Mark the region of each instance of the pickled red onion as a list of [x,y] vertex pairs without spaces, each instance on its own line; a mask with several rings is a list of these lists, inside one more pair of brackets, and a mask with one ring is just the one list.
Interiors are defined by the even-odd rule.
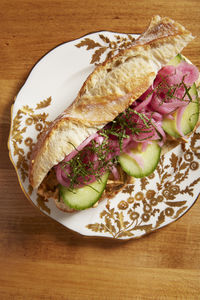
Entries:
[[177,66],[177,70],[181,72],[183,77],[184,77],[184,83],[187,84],[191,85],[197,80],[199,76],[199,72],[196,66],[193,65],[183,61]]
[[61,167],[59,163],[55,168],[57,179],[60,184],[64,186],[69,187],[70,183],[70,180],[67,178],[63,178],[63,169],[62,171]]
[[98,133],[95,133],[93,134],[84,140],[77,148],[78,151],[80,151],[86,146],[90,143],[90,141],[96,137],[98,137]]
[[151,93],[149,96],[138,105],[135,107],[135,110],[139,112],[143,109],[151,102],[152,98],[153,95]]
[[119,174],[117,168],[113,165],[110,170],[111,170],[111,171],[113,175],[115,180],[119,180]]
[[152,108],[157,112],[164,115],[165,114],[167,114],[171,113],[178,108],[178,107],[187,105],[189,103],[186,101],[177,101],[177,100],[172,102],[168,102],[168,103],[163,102],[163,98],[162,100],[158,95],[154,95],[152,99],[151,104]]

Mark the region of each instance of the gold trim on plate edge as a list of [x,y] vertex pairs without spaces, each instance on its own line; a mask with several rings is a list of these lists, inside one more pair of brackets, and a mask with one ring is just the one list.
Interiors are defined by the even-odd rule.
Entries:
[[[183,188],[179,184],[188,179],[190,172],[195,171],[199,168],[199,163],[196,159],[200,159],[199,148],[196,143],[200,138],[200,134],[195,131],[190,140],[190,145],[181,144],[181,150],[183,155],[179,156],[172,152],[168,162],[166,164],[163,155],[161,159],[156,171],[148,177],[139,180],[140,186],[140,191],[135,192],[136,188],[134,184],[130,184],[123,189],[124,199],[119,202],[117,208],[112,208],[108,199],[104,210],[100,212],[99,218],[102,221],[86,225],[88,229],[94,232],[109,234],[113,238],[131,238],[136,237],[133,231],[143,231],[142,236],[163,226],[167,218],[172,219],[171,223],[176,220],[188,210],[187,200],[176,201],[177,194],[193,196],[193,192],[194,186],[200,182],[200,178],[195,179],[187,186]],[[22,185],[28,178],[28,163],[31,151],[34,145],[32,138],[28,136],[24,139],[24,135],[30,127],[34,128],[38,138],[42,132],[50,123],[47,119],[50,114],[40,111],[51,105],[51,97],[41,101],[33,107],[26,105],[19,109],[13,120],[13,104],[11,108],[11,124],[8,142],[9,157],[16,171],[21,188],[28,200],[35,206],[31,198],[33,190],[29,183],[27,193]],[[107,45],[103,46],[100,43],[86,37],[74,46],[79,47],[87,46],[86,50],[97,48],[92,56],[91,64],[99,62],[102,54],[110,49],[107,54],[106,59],[115,54],[117,50],[124,49],[129,46],[135,39],[129,34],[125,38],[115,34],[116,41],[112,41],[103,34],[99,34],[100,39]],[[45,204],[49,200],[44,200],[41,196],[37,196],[36,200],[38,208],[51,216],[50,208]],[[14,151],[13,155],[17,157],[17,163],[15,164],[11,155],[10,144],[12,140]],[[165,204],[165,208],[161,209],[160,203]],[[152,182],[156,185],[156,189],[152,189]],[[151,221],[152,219],[156,220],[154,227]],[[172,170],[175,175],[171,178]]]

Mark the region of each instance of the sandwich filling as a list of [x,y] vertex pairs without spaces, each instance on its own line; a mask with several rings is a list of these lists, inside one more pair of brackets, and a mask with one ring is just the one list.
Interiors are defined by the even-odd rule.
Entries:
[[[153,83],[144,94],[122,113],[96,133],[89,137],[68,155],[50,171],[38,189],[38,194],[45,198],[51,197],[55,199],[57,204],[62,205],[64,210],[66,204],[66,211],[73,211],[79,209],[84,209],[94,205],[102,196],[111,197],[121,190],[125,184],[130,183],[134,177],[142,177],[147,176],[154,171],[160,159],[161,147],[171,139],[183,137],[192,131],[196,125],[199,117],[199,106],[195,83],[199,76],[198,69],[193,65],[186,62],[180,54],[175,57],[174,62],[162,68],[158,73]],[[90,202],[88,199],[90,192],[82,190],[85,186],[95,191]],[[79,205],[79,193],[81,198],[85,198],[83,205]],[[182,126],[183,116],[186,116],[186,127]],[[145,167],[149,160],[154,167]],[[151,158],[147,157],[148,152],[151,153]],[[96,189],[100,187],[101,193]],[[192,110],[188,107],[192,105]],[[136,167],[136,172],[132,170]]]
[[181,119],[186,108],[190,102],[196,101],[196,97],[191,95],[190,90],[192,86],[198,78],[198,70],[195,66],[183,61],[176,66],[168,65],[162,68],[158,73],[153,83],[145,93],[126,110],[102,129],[85,140],[80,146],[76,148],[61,162],[55,167],[56,176],[59,183],[64,186],[70,189],[79,188],[88,185],[97,180],[108,170],[112,173],[115,179],[119,180],[119,173],[116,167],[118,163],[118,156],[122,153],[126,153],[133,157],[133,158],[141,168],[144,163],[141,157],[131,151],[141,145],[141,151],[145,151],[148,145],[157,140],[161,147],[166,139],[166,135],[163,129],[163,120],[167,118],[173,120],[175,110],[177,113],[176,120],[176,124],[179,135],[183,137],[184,135],[181,128]]

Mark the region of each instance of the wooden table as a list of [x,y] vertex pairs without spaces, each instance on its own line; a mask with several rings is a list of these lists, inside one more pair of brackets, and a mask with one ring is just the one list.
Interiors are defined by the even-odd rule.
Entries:
[[[102,239],[84,238],[69,231],[54,221],[43,215],[29,203],[20,189],[14,168],[8,158],[7,141],[10,123],[10,108],[14,98],[23,84],[32,66],[47,52],[60,43],[77,38],[89,32],[107,29],[112,31],[141,33],[146,27],[153,14],[166,15],[177,20],[191,30],[196,37],[200,32],[200,1],[175,0],[108,1],[84,0],[70,1],[48,0],[26,0],[14,1],[0,0],[0,7],[0,147],[0,251],[0,299],[154,299],[200,299],[200,201],[198,201],[183,218],[165,228],[138,240],[123,242]],[[198,36],[183,52],[200,68],[200,39]]]

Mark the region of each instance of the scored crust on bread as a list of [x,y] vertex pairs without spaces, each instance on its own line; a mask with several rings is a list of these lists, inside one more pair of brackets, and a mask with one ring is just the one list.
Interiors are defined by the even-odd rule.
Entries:
[[191,33],[178,23],[168,18],[156,16],[152,18],[150,25],[145,33],[140,36],[129,48],[121,51],[115,56],[107,60],[95,69],[85,82],[73,103],[57,118],[41,136],[33,150],[30,162],[29,179],[31,184],[35,189],[39,186],[50,169],[64,159],[74,148],[79,146],[87,137],[93,134],[110,122],[120,113],[130,106],[132,102],[139,98],[148,88],[153,82],[158,71],[182,50],[193,38]]

